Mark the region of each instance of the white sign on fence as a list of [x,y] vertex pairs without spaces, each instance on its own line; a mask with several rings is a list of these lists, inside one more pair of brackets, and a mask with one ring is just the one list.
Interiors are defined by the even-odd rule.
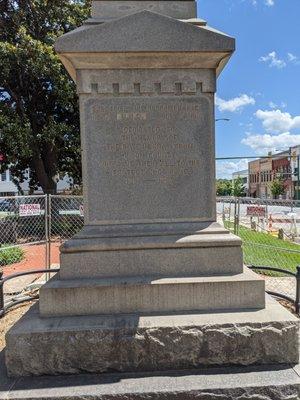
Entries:
[[41,211],[40,204],[21,204],[19,207],[19,216],[34,216],[41,215]]

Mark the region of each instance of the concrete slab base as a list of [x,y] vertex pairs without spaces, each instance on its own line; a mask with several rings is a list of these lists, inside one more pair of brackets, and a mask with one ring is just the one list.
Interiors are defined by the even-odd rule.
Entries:
[[32,308],[7,334],[6,364],[10,376],[43,375],[116,372],[151,371],[194,369],[204,366],[209,366],[298,363],[298,332],[299,320],[291,314],[278,303],[268,297],[266,308],[261,310],[235,310],[170,315],[149,315],[133,314],[114,316],[96,316],[40,318],[37,308]]
[[136,400],[239,400],[298,400],[300,396],[300,378],[297,369],[289,365],[281,366],[253,367],[232,367],[203,369],[192,372],[188,371],[166,372],[158,374],[143,374],[139,373],[123,374],[86,375],[47,377],[32,377],[13,379],[7,379],[0,366],[0,400],[8,399],[13,400]]

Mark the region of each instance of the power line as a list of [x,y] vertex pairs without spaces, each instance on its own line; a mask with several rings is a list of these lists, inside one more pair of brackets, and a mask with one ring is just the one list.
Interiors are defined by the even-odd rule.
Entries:
[[258,156],[260,157],[254,156],[238,156],[222,157],[218,157],[214,158],[218,161],[223,160],[230,160],[247,159],[258,159],[256,160],[265,159],[270,159],[270,160],[287,158],[291,158],[294,156],[288,155],[269,155],[267,156]]

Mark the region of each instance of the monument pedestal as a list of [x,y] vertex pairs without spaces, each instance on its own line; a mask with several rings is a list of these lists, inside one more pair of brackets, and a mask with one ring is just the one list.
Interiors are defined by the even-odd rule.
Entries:
[[62,316],[102,314],[154,313],[200,311],[254,309],[265,308],[265,282],[254,273],[246,269],[242,274],[219,276],[186,277],[154,279],[149,276],[145,277],[68,280],[53,279],[42,288],[40,294],[40,312],[42,317],[53,316]]
[[230,274],[240,274],[243,270],[243,262],[241,244],[241,240],[215,222],[179,222],[175,223],[122,224],[87,226],[76,236],[61,247],[61,264],[60,279],[65,280],[103,278],[110,278],[114,277],[123,278],[148,276],[152,278],[185,277]]

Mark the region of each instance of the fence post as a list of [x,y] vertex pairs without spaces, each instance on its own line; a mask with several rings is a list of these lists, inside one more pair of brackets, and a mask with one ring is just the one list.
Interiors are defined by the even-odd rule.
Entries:
[[[46,269],[50,269],[51,267],[51,258],[50,231],[50,219],[51,209],[50,202],[51,204],[51,199],[50,195],[45,195],[45,229],[46,249]],[[47,282],[50,278],[50,274],[46,273],[46,280]]]
[[4,315],[4,289],[3,276],[3,272],[0,272],[0,317],[1,319]]
[[296,299],[295,304],[296,312],[299,316],[300,308],[300,266],[297,266],[296,281]]
[[234,203],[234,234],[237,235],[238,235],[239,225],[239,199],[236,197],[235,196]]
[[236,234],[239,235],[239,231],[240,217],[240,198],[238,198],[237,211],[237,219],[236,223],[237,225]]
[[222,210],[222,219],[224,227],[225,225],[225,218],[226,220],[225,213],[225,203],[223,199]]

